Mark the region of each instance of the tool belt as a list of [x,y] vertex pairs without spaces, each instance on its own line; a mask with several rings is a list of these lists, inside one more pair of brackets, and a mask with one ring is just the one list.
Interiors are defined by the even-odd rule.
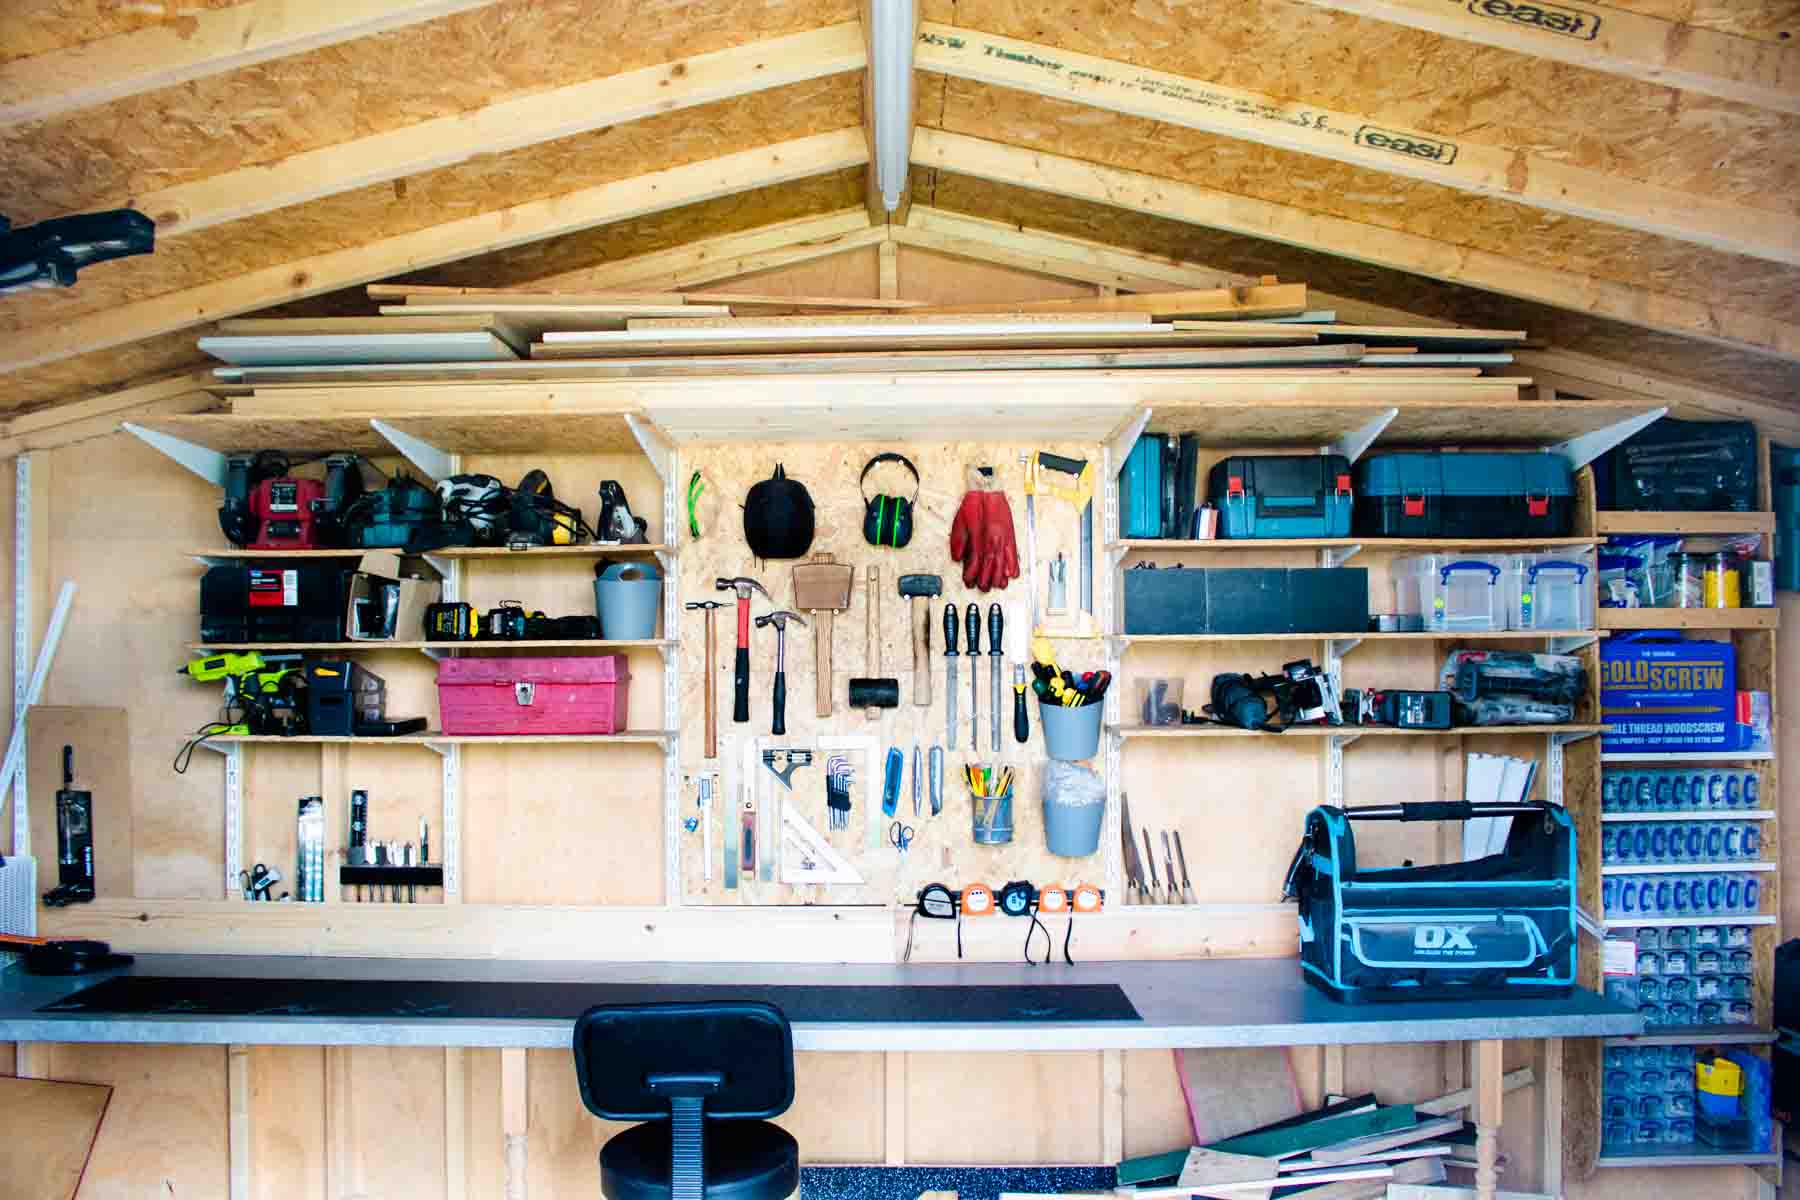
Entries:
[[[1307,815],[1304,835],[1287,875],[1283,896],[1298,901],[1302,967],[1305,979],[1342,1002],[1442,999],[1508,999],[1566,994],[1574,985],[1577,947],[1575,837],[1565,809],[1547,804],[1477,804],[1445,802],[1350,808],[1319,806]],[[1511,828],[1502,852],[1466,862],[1372,870],[1358,869],[1352,821],[1466,820],[1510,816]]]

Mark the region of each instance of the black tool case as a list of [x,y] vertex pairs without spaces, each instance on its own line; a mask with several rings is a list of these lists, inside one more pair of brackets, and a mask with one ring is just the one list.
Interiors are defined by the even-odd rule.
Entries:
[[357,561],[353,552],[342,559],[324,559],[301,563],[279,560],[236,562],[208,567],[200,581],[200,637],[207,645],[255,642],[335,642],[345,640],[343,624],[349,580]]
[[1569,535],[1573,518],[1573,479],[1567,459],[1549,452],[1423,452],[1374,454],[1357,463],[1353,528],[1355,535],[1369,537],[1496,538],[1560,537]]
[[1353,492],[1351,466],[1346,456],[1333,454],[1233,456],[1216,463],[1208,473],[1208,501],[1220,511],[1219,532],[1220,538],[1341,538],[1350,535]]
[[1136,568],[1123,572],[1124,633],[1130,635],[1308,633],[1356,634],[1369,628],[1368,573],[1367,568]]
[[[1523,998],[1566,995],[1574,986],[1577,957],[1575,836],[1566,809],[1546,803],[1479,804],[1443,802],[1348,808],[1321,806],[1308,813],[1302,841],[1289,869],[1283,896],[1298,900],[1302,968],[1306,980],[1342,1002]],[[1465,820],[1510,816],[1511,828],[1503,851],[1473,861],[1371,870],[1358,868],[1352,822]]]
[[1663,417],[1604,455],[1596,464],[1596,488],[1603,509],[1633,511],[1754,511],[1758,506],[1759,453],[1756,429],[1752,422],[1698,422]]

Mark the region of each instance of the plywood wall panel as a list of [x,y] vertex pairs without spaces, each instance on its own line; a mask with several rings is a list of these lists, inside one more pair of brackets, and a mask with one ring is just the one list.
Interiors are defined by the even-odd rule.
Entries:
[[1788,40],[1800,27],[1800,5],[1790,0],[1770,0],[1764,4],[1739,0],[1615,0],[1610,6],[1670,21],[1759,41],[1780,42]]
[[199,351],[194,342],[211,327],[201,327],[75,357],[8,375],[0,392],[0,413],[11,414],[84,399],[106,391],[119,389],[148,378],[214,361]]
[[350,1096],[330,1095],[334,1118],[346,1121],[349,1155],[343,1164],[347,1178],[332,1181],[345,1195],[394,1196],[432,1196],[444,1193],[444,1053],[436,1047],[359,1046],[348,1048]]
[[708,284],[703,289],[709,293],[846,298],[879,298],[879,267],[876,247],[867,246],[808,262],[739,277],[716,285]]
[[325,1050],[320,1047],[257,1046],[249,1049],[251,1093],[250,1139],[252,1194],[253,1200],[291,1200],[295,1195],[316,1196],[324,1194],[326,1185],[325,1095]]
[[1192,1144],[1191,1123],[1182,1094],[1176,1063],[1177,1052],[1166,1050],[1123,1051],[1124,1090],[1124,1155],[1132,1157],[1168,1151]]
[[[1285,0],[1179,2],[1155,0],[1132,5],[1126,21],[1107,0],[959,0],[955,5],[939,0],[924,7],[929,19],[1068,48],[1303,103],[1312,103],[1448,138],[1483,142],[1671,187],[1793,212],[1795,162],[1783,149],[1800,131],[1800,119],[1749,107]],[[1763,28],[1793,19],[1792,4],[1776,5],[1776,19]]]
[[150,1196],[225,1196],[228,1189],[225,1047],[221,1046],[129,1046],[60,1044],[37,1048],[48,1057],[44,1077],[114,1085],[115,1089],[83,1181],[80,1200],[138,1200]]
[[152,257],[131,260],[131,270],[85,274],[79,288],[0,300],[0,322],[14,329],[173,291],[493,210],[802,136],[843,128],[858,122],[861,73],[847,73],[584,133],[500,155],[486,156],[394,182],[362,188],[229,224],[200,236],[166,241]]
[[[21,224],[63,212],[118,205],[134,194],[475,108],[514,92],[551,88],[793,32],[856,19],[856,8],[842,0],[736,0],[718,5],[692,0],[597,6],[573,0],[511,0],[502,4],[259,64],[0,133],[0,145],[12,169],[0,187],[0,208]],[[87,9],[134,9],[139,16],[160,11],[156,6],[53,0],[52,10],[69,21],[39,39],[65,38]]]
[[978,296],[983,301],[1024,301],[1094,296],[1096,290],[1089,285],[1039,276],[972,260],[961,259],[901,245],[898,249],[901,293],[906,298],[947,305],[971,302]]
[[[1714,301],[1723,287],[1733,292],[1733,306],[1775,317],[1789,310],[1800,293],[1800,270],[1733,255],[1394,175],[1226,137],[962,80],[951,80],[940,128],[1138,171],[1428,237],[1665,292]],[[1747,203],[1753,208],[1774,208],[1776,199],[1754,192]]]
[[777,1122],[797,1139],[803,1164],[882,1162],[885,1148],[884,1098],[886,1055],[875,1053],[797,1053],[795,1105]]
[[1100,1053],[986,1054],[921,1053],[907,1055],[907,1161],[924,1165],[994,1165],[1036,1163],[1092,1163],[1100,1160]]
[[[1530,303],[1331,256],[1110,207],[938,171],[916,171],[915,190],[920,203],[1253,275],[1270,274],[1306,282],[1321,291],[1472,326],[1528,329],[1535,338],[1623,362],[1652,362],[1657,373],[1786,403],[1792,400],[1800,374],[1793,364]],[[1339,317],[1357,320],[1353,305],[1345,305]]]

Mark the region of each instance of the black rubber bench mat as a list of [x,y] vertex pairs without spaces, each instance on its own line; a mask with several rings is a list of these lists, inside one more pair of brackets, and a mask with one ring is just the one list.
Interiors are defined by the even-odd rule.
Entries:
[[272,979],[124,976],[107,980],[40,1008],[38,1012],[133,1016],[162,1016],[571,1020],[592,1005],[714,1001],[763,1001],[774,1005],[795,1023],[893,1023],[898,1024],[1137,1021],[1142,1017],[1116,984],[1053,984],[1008,986],[698,985],[618,983]]

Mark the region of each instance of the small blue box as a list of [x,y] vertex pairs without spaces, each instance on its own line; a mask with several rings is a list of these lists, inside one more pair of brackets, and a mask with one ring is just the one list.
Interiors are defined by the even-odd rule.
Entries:
[[1601,718],[1613,728],[1603,736],[1603,752],[1730,752],[1735,745],[1737,712],[1735,648],[1730,642],[1682,640],[1671,631],[1645,631],[1641,634],[1610,637],[1601,643]]

